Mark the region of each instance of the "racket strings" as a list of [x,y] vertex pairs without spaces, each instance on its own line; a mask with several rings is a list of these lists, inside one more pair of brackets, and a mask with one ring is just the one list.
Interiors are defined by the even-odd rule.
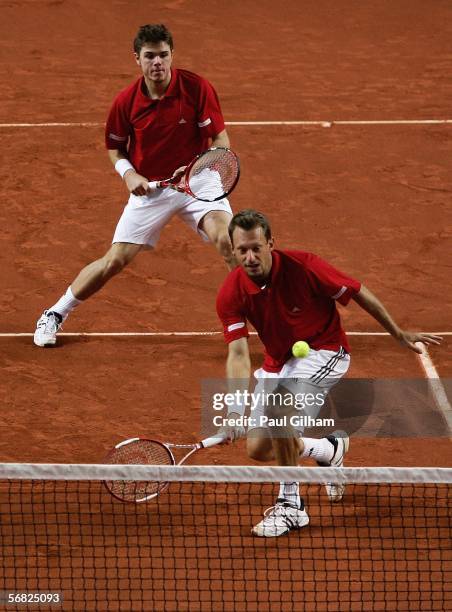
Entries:
[[[114,449],[105,462],[110,464],[131,465],[173,465],[174,461],[170,452],[163,444],[150,440],[134,440],[134,441]],[[113,481],[108,481],[106,484],[111,493],[121,500],[135,502],[145,501],[158,494],[167,487],[167,483],[151,481],[130,481],[117,480]]]
[[218,148],[209,150],[198,158],[191,168],[188,180],[189,186],[192,192],[197,195],[205,190],[212,194],[212,198],[217,199],[230,193],[236,184],[239,176],[239,165],[238,158],[231,150]]

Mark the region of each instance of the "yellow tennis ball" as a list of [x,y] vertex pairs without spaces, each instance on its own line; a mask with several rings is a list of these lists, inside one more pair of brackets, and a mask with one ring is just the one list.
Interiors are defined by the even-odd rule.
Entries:
[[297,358],[303,358],[307,357],[310,351],[310,348],[308,343],[304,341],[297,341],[292,347],[292,354]]

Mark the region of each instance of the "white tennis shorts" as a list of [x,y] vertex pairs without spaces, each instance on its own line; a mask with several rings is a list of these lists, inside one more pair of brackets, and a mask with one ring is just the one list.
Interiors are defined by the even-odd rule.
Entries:
[[203,202],[195,199],[187,194],[178,192],[170,188],[154,189],[149,196],[137,196],[131,195],[116,228],[112,243],[129,243],[146,245],[151,248],[156,246],[162,229],[168,224],[172,217],[176,215],[202,236],[204,240],[208,241],[207,235],[199,229],[199,223],[206,214],[212,211],[224,211],[232,216],[232,211],[227,199],[223,199],[216,202]]
[[[306,358],[290,358],[278,373],[265,372],[261,367],[254,373],[257,383],[253,393],[256,398],[262,397],[262,402],[257,404],[253,411],[248,430],[262,427],[262,417],[265,413],[268,402],[268,394],[272,393],[278,388],[288,392],[296,400],[295,407],[311,418],[316,418],[324,404],[327,395],[330,390],[342,377],[348,370],[350,363],[350,355],[341,347],[338,351],[324,350],[311,350]],[[302,436],[304,427],[300,425],[295,427]]]

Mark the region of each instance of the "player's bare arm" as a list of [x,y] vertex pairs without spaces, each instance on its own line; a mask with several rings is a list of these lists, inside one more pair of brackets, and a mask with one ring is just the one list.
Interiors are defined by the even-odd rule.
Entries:
[[251,368],[248,342],[247,338],[240,338],[233,341],[228,345],[228,355],[226,365],[226,373],[228,379],[244,379],[248,380],[250,376]]
[[[137,196],[145,196],[149,190],[148,180],[131,168],[125,172],[123,179],[129,192]],[[121,150],[112,149],[107,151],[111,162],[115,166],[118,161],[122,159],[127,160],[127,158]]]
[[229,137],[226,130],[224,130],[218,134],[212,139],[212,143],[211,146],[216,147],[223,147],[230,148],[230,142]]
[[[251,371],[251,367],[248,343],[247,338],[240,338],[231,342],[228,346],[228,355],[226,365],[226,373],[228,381],[228,393],[245,392],[248,388],[248,383]],[[244,436],[245,434],[245,427],[237,425],[230,425],[220,428],[219,432],[227,434],[226,442],[230,443]],[[232,420],[237,419],[244,414],[244,406],[237,406],[229,408],[228,417]]]
[[410,349],[421,355],[422,349],[416,343],[440,345],[442,337],[436,334],[412,332],[407,331],[400,328],[391,316],[385,307],[375,295],[362,284],[360,291],[352,299],[375,319],[397,340],[405,347]]

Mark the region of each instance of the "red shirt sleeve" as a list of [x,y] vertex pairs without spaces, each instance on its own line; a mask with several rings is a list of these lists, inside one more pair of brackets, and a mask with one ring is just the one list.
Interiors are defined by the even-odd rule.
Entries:
[[350,277],[327,262],[319,257],[311,254],[308,263],[307,271],[313,285],[318,292],[331,298],[337,301],[342,305],[347,305],[353,295],[357,294],[360,290],[361,286],[360,282]]
[[212,85],[205,79],[201,79],[201,85],[199,94],[198,109],[198,118],[197,116],[198,126],[202,134],[206,137],[214,138],[214,137],[225,129],[225,125],[218,97],[216,92]]
[[107,150],[116,149],[127,152],[127,147],[130,129],[130,124],[122,98],[121,93],[114,100],[107,119],[105,131],[105,141]]
[[[231,280],[231,275],[229,275],[218,293],[216,303],[217,313],[223,325],[224,340],[228,343],[243,337],[248,338],[249,334],[246,323],[246,317],[243,312],[243,309],[240,303],[239,294]],[[234,276],[234,272],[230,273]]]

